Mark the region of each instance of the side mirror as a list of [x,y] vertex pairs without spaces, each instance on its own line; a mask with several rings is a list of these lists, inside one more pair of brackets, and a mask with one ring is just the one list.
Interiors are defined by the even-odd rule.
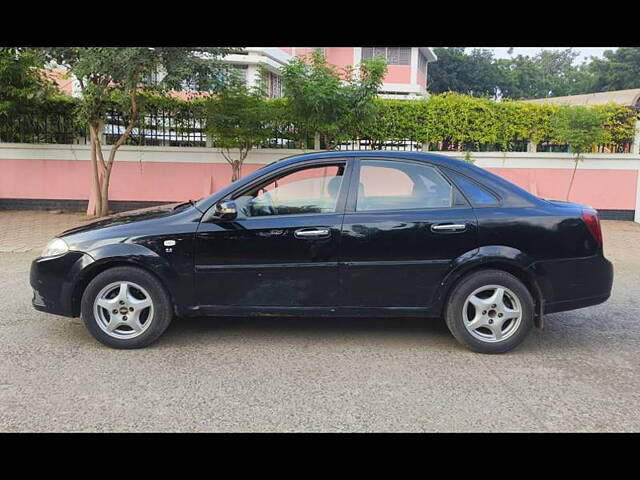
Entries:
[[237,209],[235,201],[222,201],[215,204],[214,211],[212,217],[214,219],[223,220],[227,221],[235,219],[237,216]]

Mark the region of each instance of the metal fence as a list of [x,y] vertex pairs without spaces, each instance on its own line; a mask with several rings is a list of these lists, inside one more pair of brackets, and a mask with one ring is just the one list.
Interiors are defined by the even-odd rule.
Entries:
[[341,143],[337,146],[337,150],[379,150],[412,151],[422,151],[422,143],[412,139],[375,140],[364,138]]
[[[590,153],[632,153],[632,142],[624,142],[620,144],[601,144],[594,147]],[[536,145],[536,152],[570,153],[572,152],[571,148],[566,144],[559,144],[548,142],[542,142]]]
[[632,142],[625,142],[618,145],[617,144],[609,145],[599,145],[594,149],[593,153],[632,153]]
[[[289,149],[304,148],[313,148],[313,138],[299,138],[300,136],[296,131],[294,126],[290,124],[286,124],[284,125],[274,125],[272,135],[263,142],[256,146],[263,148]],[[212,140],[212,145],[215,146],[215,139]]]
[[[159,110],[153,113],[142,115],[135,124],[125,144],[127,145],[146,146],[206,147],[205,119],[191,116],[176,116],[164,110]],[[110,111],[107,116],[104,133],[107,144],[114,144],[125,131],[129,121],[120,112]]]
[[[206,133],[206,121],[205,117],[183,116],[176,116],[171,112],[159,110],[151,114],[146,114],[140,118],[132,130],[126,142],[127,145],[154,146],[203,147],[209,146],[216,147],[216,142],[214,138],[209,140]],[[256,146],[263,148],[300,148],[304,145],[307,149],[308,140],[299,140],[293,125],[273,125],[273,135]],[[108,115],[104,132],[107,144],[114,144],[124,132],[128,123],[121,113],[112,110]]]
[[6,142],[40,144],[73,144],[84,143],[83,132],[75,124],[72,117],[66,115],[54,114],[17,114],[19,115],[0,117],[0,142]]
[[[206,118],[185,114],[176,115],[173,111],[160,110],[140,116],[125,144],[140,146],[216,147],[215,139],[208,139],[206,133]],[[75,124],[71,115],[58,113],[44,114],[19,114],[13,117],[0,117],[0,142],[43,144],[87,144],[89,135]],[[356,150],[423,151],[423,143],[413,138],[389,139],[380,140],[365,138],[359,138],[337,144],[336,150]],[[528,148],[528,141],[521,139],[514,140],[505,146],[496,144],[478,144],[445,140],[428,144],[428,151],[490,152],[494,151],[517,152],[525,152]],[[293,125],[273,125],[273,135],[256,146],[261,148],[304,149],[314,149],[313,137],[300,138]],[[128,123],[127,119],[120,112],[112,111],[108,113],[104,131],[105,143],[110,146],[115,143],[125,130]],[[630,141],[621,144],[607,145],[600,145],[593,149],[593,153],[631,153],[632,145]],[[569,146],[548,142],[542,142],[536,145],[536,152],[571,152]],[[327,147],[321,143],[320,148]]]
[[[422,151],[424,143],[412,138],[385,140],[358,139],[342,143],[338,145],[338,150],[380,150],[403,151]],[[427,151],[451,151],[492,152],[497,151],[520,152],[527,151],[528,142],[525,140],[514,140],[505,146],[498,144],[478,144],[470,142],[450,142],[446,141],[429,143]]]

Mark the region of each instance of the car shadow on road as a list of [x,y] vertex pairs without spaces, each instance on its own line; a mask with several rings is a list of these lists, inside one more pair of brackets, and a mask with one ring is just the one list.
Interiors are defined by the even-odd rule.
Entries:
[[[440,348],[449,351],[470,352],[467,348],[456,341],[442,318],[370,318],[348,317],[192,317],[188,318],[176,318],[161,338],[152,348],[170,348],[193,344],[204,345],[215,342],[222,338],[224,342],[240,339],[258,343],[266,342],[288,344],[302,341],[325,342],[337,342],[347,339],[352,344],[375,344],[411,347],[417,346]],[[527,339],[513,353],[525,355],[550,349],[563,348],[570,340],[561,335],[533,328]]]
[[442,319],[406,318],[307,317],[194,317],[175,319],[163,336],[164,343],[185,343],[193,339],[218,335],[230,336],[239,335],[255,338],[259,336],[271,337],[276,336],[283,339],[303,336],[307,338],[312,337],[319,339],[326,337],[345,336],[355,337],[359,336],[382,335],[390,339],[429,339],[434,342],[456,343]]

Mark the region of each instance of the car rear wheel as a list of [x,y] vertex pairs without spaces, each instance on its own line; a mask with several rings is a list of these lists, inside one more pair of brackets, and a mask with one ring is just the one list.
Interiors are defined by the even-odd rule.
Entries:
[[81,314],[87,329],[100,342],[113,348],[128,349],[145,347],[159,338],[169,325],[173,317],[171,301],[161,283],[150,273],[135,267],[114,267],[99,274],[90,282],[84,292],[81,303]]
[[448,328],[458,341],[472,350],[481,353],[502,353],[513,349],[523,341],[533,326],[534,301],[526,286],[517,278],[509,273],[499,270],[484,270],[470,274],[455,286],[447,305],[445,317]]

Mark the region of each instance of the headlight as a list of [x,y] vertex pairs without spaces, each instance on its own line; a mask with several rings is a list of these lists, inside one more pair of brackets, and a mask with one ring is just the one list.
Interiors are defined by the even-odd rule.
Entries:
[[68,252],[69,248],[66,242],[59,238],[55,238],[49,242],[44,249],[40,257],[49,257],[54,256],[61,255]]

